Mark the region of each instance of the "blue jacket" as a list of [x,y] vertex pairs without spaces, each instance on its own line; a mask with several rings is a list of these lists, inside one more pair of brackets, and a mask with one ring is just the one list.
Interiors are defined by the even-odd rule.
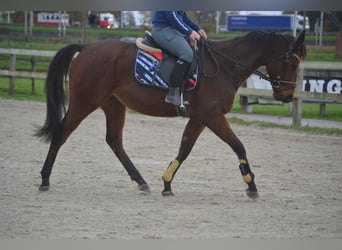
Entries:
[[193,22],[188,16],[185,11],[155,11],[153,15],[152,22],[153,26],[162,28],[166,27],[170,27],[175,29],[187,36],[189,36],[192,32],[192,30],[198,31],[201,29],[199,25]]

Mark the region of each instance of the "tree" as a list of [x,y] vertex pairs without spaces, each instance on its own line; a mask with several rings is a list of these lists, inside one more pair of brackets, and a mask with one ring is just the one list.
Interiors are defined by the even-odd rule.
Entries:
[[122,19],[121,22],[122,27],[121,28],[133,27],[137,25],[136,24],[133,12],[131,11],[123,11],[121,14]]
[[216,17],[217,11],[188,11],[187,13],[191,19],[195,21],[196,22],[201,25],[204,24],[215,24],[216,22]]
[[69,21],[71,25],[80,24],[83,22],[83,12],[79,11],[70,11],[68,12],[69,16]]
[[152,11],[139,11],[139,13],[142,17],[142,25],[145,26],[150,27],[152,24]]
[[[335,32],[341,30],[342,28],[340,25],[342,24],[342,11],[332,11],[328,12],[325,12],[324,17],[324,31],[328,32],[331,31]],[[316,22],[320,19],[321,11],[306,11],[305,13],[301,11],[297,13],[304,16],[304,14],[309,17],[310,27],[310,31],[314,31],[314,29]],[[336,19],[335,21],[332,20]]]

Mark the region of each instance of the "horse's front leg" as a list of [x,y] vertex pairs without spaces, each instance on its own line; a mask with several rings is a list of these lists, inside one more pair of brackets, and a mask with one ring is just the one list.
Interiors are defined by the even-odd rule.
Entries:
[[247,188],[246,192],[249,197],[254,198],[258,196],[258,194],[254,179],[255,179],[255,176],[251,170],[247,158],[245,149],[242,143],[232,130],[227,120],[223,114],[218,116],[212,117],[208,119],[207,126],[217,135],[225,142],[230,146],[237,155],[239,160],[240,165],[239,166],[244,182],[248,184],[248,188]]
[[164,190],[162,191],[162,195],[167,196],[172,196],[173,194],[171,187],[171,183],[177,171],[182,163],[187,157],[191,151],[197,139],[203,130],[205,126],[203,124],[190,119],[187,124],[183,133],[182,139],[178,154],[176,158],[170,164],[164,173],[162,177],[164,181]]
[[148,185],[134,165],[126,153],[123,147],[123,129],[125,121],[125,106],[119,102],[115,97],[111,97],[108,101],[101,106],[105,114],[106,118],[106,123],[107,127],[106,138],[107,143],[124,167],[132,180],[136,182],[139,190],[145,193],[149,193],[150,190]]

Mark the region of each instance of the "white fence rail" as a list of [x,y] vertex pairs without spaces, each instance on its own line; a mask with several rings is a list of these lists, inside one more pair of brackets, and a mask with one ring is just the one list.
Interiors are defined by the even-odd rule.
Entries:
[[[16,49],[6,48],[8,49],[0,48],[0,54],[5,54],[9,55],[9,70],[0,70],[0,76],[9,77],[9,92],[8,90],[9,95],[13,95],[15,87],[15,78],[32,78],[32,88],[34,91],[35,83],[35,79],[46,79],[46,73],[40,72],[35,72],[35,61],[34,56],[45,57],[53,57],[56,53],[56,51],[48,51],[34,50]],[[31,71],[17,71],[16,68],[17,59],[17,55],[24,56],[31,56]]]
[[[331,72],[338,72],[342,75],[342,63],[326,62],[302,62],[300,69],[300,73],[298,77],[298,86],[295,94],[292,113],[293,121],[293,125],[299,126],[301,125],[302,103],[304,101],[312,101],[325,103],[327,102],[338,103],[342,103],[342,94],[317,93],[302,91],[302,86],[304,74],[331,74]],[[6,49],[0,48],[0,54],[6,54],[10,56],[9,63],[9,70],[0,70],[0,76],[9,77],[9,93],[11,96],[14,92],[15,84],[15,78],[31,78],[33,85],[35,79],[46,79],[46,73],[40,72],[35,72],[34,62],[32,61],[32,71],[17,71],[16,69],[17,55],[24,55],[34,57],[34,56],[45,57],[53,57],[56,53],[56,51],[27,50],[23,49]],[[238,94],[243,97],[252,96],[257,97],[272,98],[272,90],[260,89],[255,89],[240,87],[237,93]]]

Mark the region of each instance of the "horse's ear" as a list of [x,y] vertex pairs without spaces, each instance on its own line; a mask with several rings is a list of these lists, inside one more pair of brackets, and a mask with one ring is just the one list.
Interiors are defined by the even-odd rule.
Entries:
[[296,46],[294,47],[298,48],[300,47],[304,44],[305,38],[305,30],[303,30],[298,37],[296,41]]

